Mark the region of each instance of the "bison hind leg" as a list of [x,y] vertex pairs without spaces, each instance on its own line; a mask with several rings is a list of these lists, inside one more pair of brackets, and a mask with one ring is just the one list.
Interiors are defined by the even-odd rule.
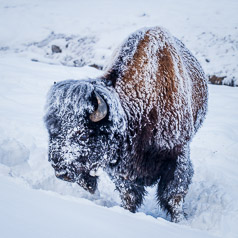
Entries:
[[190,160],[189,151],[189,146],[187,145],[179,149],[177,153],[174,153],[172,157],[165,161],[161,169],[161,174],[158,186],[157,195],[158,201],[162,209],[164,209],[171,217],[171,221],[178,222],[182,220],[185,216],[182,207],[184,199],[188,191],[188,188],[191,182],[193,174],[193,168]]

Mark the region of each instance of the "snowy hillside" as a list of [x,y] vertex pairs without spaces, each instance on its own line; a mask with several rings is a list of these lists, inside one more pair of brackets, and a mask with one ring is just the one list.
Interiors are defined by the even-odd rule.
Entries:
[[238,147],[238,88],[232,87],[209,85],[209,111],[204,124],[195,137],[191,145],[191,156],[194,166],[195,173],[191,187],[185,201],[185,210],[188,215],[187,219],[178,224],[168,222],[165,215],[158,207],[154,198],[155,188],[148,188],[148,195],[138,213],[132,214],[119,207],[120,199],[112,183],[104,173],[101,177],[98,190],[95,195],[89,194],[77,185],[61,181],[56,178],[47,158],[48,137],[43,122],[44,108],[47,90],[55,82],[67,79],[81,79],[97,77],[103,73],[99,68],[105,66],[113,51],[128,34],[142,27],[160,25],[169,29],[171,33],[183,40],[186,46],[197,56],[207,75],[228,76],[224,79],[238,85],[238,19],[237,14],[238,2],[230,0],[191,1],[187,0],[175,1],[142,0],[134,1],[92,1],[61,1],[1,0],[0,5],[0,181],[1,194],[0,199],[0,237],[113,237],[238,237],[238,190],[238,157],[236,151]]

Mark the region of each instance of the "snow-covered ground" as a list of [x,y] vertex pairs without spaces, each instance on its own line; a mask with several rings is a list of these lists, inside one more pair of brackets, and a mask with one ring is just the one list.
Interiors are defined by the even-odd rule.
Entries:
[[[55,178],[53,170],[47,160],[47,133],[43,123],[44,107],[47,91],[54,82],[69,79],[82,79],[101,75],[103,71],[87,66],[94,64],[105,66],[113,50],[128,34],[141,27],[160,25],[166,27],[175,35],[184,41],[187,46],[199,59],[207,74],[222,76],[227,76],[227,80],[238,79],[238,2],[234,0],[166,1],[152,0],[122,1],[96,0],[80,1],[1,0],[0,4],[0,192],[0,237],[95,237],[214,237],[238,237],[238,174],[238,156],[236,150],[238,146],[238,88],[209,85],[209,111],[203,126],[195,137],[191,145],[191,155],[194,166],[195,175],[184,205],[188,218],[179,224],[174,224],[166,221],[166,216],[158,207],[154,198],[154,188],[148,188],[148,195],[138,213],[132,214],[119,207],[120,201],[114,186],[105,174],[100,178],[99,189],[95,195],[90,195],[77,185],[61,181]],[[63,52],[53,54],[51,48],[53,44],[59,46]],[[84,67],[70,67],[75,65]]]

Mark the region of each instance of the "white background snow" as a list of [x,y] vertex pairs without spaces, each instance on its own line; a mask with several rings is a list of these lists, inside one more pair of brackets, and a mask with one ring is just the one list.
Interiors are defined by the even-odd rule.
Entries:
[[[77,185],[57,180],[47,158],[47,132],[43,123],[44,107],[47,91],[54,81],[91,78],[100,76],[103,72],[87,65],[95,64],[105,66],[115,48],[131,33],[139,28],[159,25],[167,28],[174,35],[181,39],[199,60],[207,75],[227,76],[226,80],[234,80],[237,85],[238,71],[238,0],[179,0],[162,1],[158,0],[117,1],[101,0],[74,1],[38,0],[0,0],[0,237],[165,237],[238,237],[238,152],[238,88],[233,87],[209,85],[209,111],[204,124],[195,137],[191,145],[191,157],[194,165],[195,175],[184,205],[188,218],[177,225],[166,220],[166,215],[158,207],[155,200],[155,188],[148,188],[148,195],[138,213],[132,214],[119,207],[120,199],[108,177],[104,174],[100,177],[99,189],[95,195],[90,195]],[[59,45],[63,51],[59,54],[51,54],[51,44]],[[84,67],[71,67],[75,65]]]

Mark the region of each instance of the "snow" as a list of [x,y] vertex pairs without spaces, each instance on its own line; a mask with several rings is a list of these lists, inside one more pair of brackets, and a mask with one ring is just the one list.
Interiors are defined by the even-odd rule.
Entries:
[[[110,209],[98,206],[87,200],[83,199],[76,199],[69,196],[61,196],[56,193],[30,189],[12,178],[1,177],[1,182],[0,189],[7,192],[2,195],[0,199],[1,204],[9,204],[1,208],[1,214],[5,219],[1,220],[1,236],[5,238],[12,237],[27,237],[80,237],[143,237],[148,236],[153,238],[163,234],[163,237],[200,237],[205,235],[205,237],[214,237],[208,235],[204,232],[192,229],[184,226],[179,226],[165,221],[160,218],[156,220],[150,216],[139,213],[133,215],[119,207],[114,207]],[[17,201],[15,198],[17,195]],[[62,213],[62,208],[64,209]]]
[[[0,163],[0,184],[1,188],[0,205],[0,237],[7,237],[72,237],[76,235],[84,237],[146,237],[214,237],[238,237],[238,194],[237,190],[238,180],[237,171],[238,125],[237,88],[209,85],[209,97],[207,118],[191,144],[191,156],[195,172],[192,184],[185,201],[185,210],[188,215],[187,219],[177,225],[166,221],[166,215],[158,207],[154,198],[155,188],[148,188],[148,195],[138,213],[132,214],[119,207],[120,201],[113,184],[103,172],[100,177],[99,188],[95,195],[91,195],[75,184],[64,182],[56,178],[48,160],[47,150],[48,138],[43,122],[44,108],[47,92],[54,83],[68,79],[80,79],[95,78],[103,73],[99,70],[86,66],[80,68],[70,67],[75,59],[80,60],[79,51],[83,54],[85,64],[94,64],[105,66],[115,48],[131,33],[140,28],[160,25],[169,29],[171,33],[183,41],[199,60],[207,74],[217,74],[238,79],[237,52],[238,19],[237,14],[238,4],[237,0],[163,1],[152,0],[128,1],[98,1],[94,0],[65,2],[57,1],[3,0],[0,4]],[[70,42],[72,47],[62,55],[49,55],[51,44],[58,44],[64,51],[66,37],[73,36]],[[63,38],[51,40],[40,48],[36,43],[48,39],[53,31],[55,35],[62,34]],[[88,37],[83,49],[77,47],[76,40]],[[74,59],[66,60],[66,55],[70,55]],[[210,59],[209,63],[204,59]]]
[[[148,27],[159,25],[164,27],[170,30],[172,34],[176,36],[184,42],[200,61],[207,74],[221,76],[227,76],[226,82],[233,80],[237,86],[238,70],[237,38],[238,34],[237,4],[237,0],[210,0],[192,1],[186,0],[178,1],[172,0],[166,1],[148,0],[145,5],[144,0],[135,1],[111,1],[103,0],[99,2],[95,0],[81,1],[71,0],[69,4],[55,1],[25,0],[18,1],[13,0],[9,3],[8,1],[1,1],[0,6],[0,15],[3,23],[0,27],[1,38],[0,41],[0,51],[6,52],[13,51],[43,62],[71,65],[82,65],[95,63],[102,66],[106,66],[105,62],[110,58],[113,49],[119,45],[130,33],[142,27]],[[63,49],[62,55],[51,55],[51,44],[57,44]],[[64,51],[67,43],[69,43],[69,49]],[[77,40],[82,40],[78,45]]]

